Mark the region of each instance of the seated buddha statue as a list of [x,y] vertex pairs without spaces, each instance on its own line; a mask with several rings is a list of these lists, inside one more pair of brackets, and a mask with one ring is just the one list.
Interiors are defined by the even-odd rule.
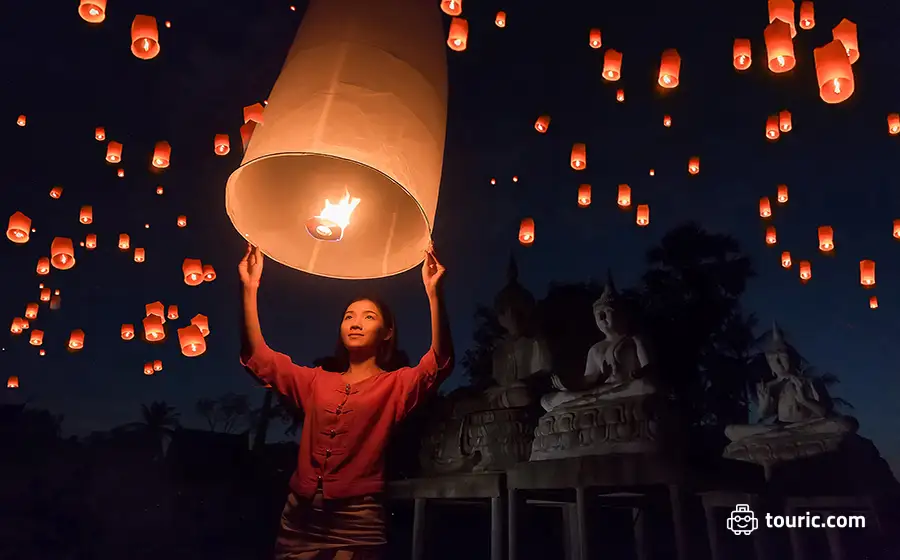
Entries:
[[794,435],[839,434],[856,432],[858,424],[854,418],[837,414],[834,410],[833,403],[825,387],[811,378],[802,375],[798,367],[801,358],[794,348],[787,343],[777,325],[773,325],[772,334],[764,349],[765,358],[773,375],[772,379],[759,382],[756,387],[759,423],[749,425],[731,425],[726,427],[725,434],[733,442],[743,441],[749,438],[754,439]]
[[553,386],[560,391],[545,395],[541,400],[542,407],[549,412],[562,406],[573,407],[592,404],[601,401],[656,393],[657,387],[650,374],[652,364],[646,345],[640,336],[630,333],[629,316],[610,277],[601,296],[593,305],[593,312],[596,324],[605,337],[591,347],[587,355],[584,375],[569,386],[557,374],[551,377]]

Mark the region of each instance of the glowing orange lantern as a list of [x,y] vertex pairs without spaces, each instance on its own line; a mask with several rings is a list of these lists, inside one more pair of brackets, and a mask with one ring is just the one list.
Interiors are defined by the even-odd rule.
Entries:
[[29,340],[30,345],[35,346],[40,346],[43,344],[44,332],[40,330],[32,330]]
[[133,339],[135,334],[134,324],[122,324],[120,332],[121,339],[128,341]]
[[119,234],[119,239],[118,246],[120,250],[128,250],[130,247],[130,238],[128,234]]
[[19,381],[18,376],[14,375],[10,375],[8,379],[7,384],[7,388],[11,389],[15,389],[19,388]]
[[22,114],[17,118],[17,122],[18,126],[22,127],[26,126],[26,115]]
[[759,213],[760,217],[765,218],[769,218],[772,214],[770,201],[768,197],[762,197],[759,202]]
[[551,118],[549,115],[541,115],[536,121],[534,127],[538,132],[542,133],[546,133],[549,127],[550,122]]
[[26,305],[25,317],[32,320],[37,318],[39,307],[38,303],[30,303]]
[[766,125],[766,137],[771,141],[777,140],[779,138],[780,134],[778,123],[778,115],[772,115],[767,118]]
[[839,103],[846,100],[853,94],[855,87],[854,78],[850,60],[841,41],[836,40],[824,46],[814,49],[814,56],[817,78],[820,90],[820,96],[825,102],[830,104]]
[[894,135],[900,134],[900,113],[892,113],[888,115],[888,124],[889,134]]
[[801,281],[805,283],[807,281],[811,279],[811,263],[808,261],[799,261],[799,274]]
[[602,35],[600,29],[592,28],[589,33],[589,43],[592,49],[597,49],[601,48],[602,44]]
[[871,260],[861,260],[859,264],[860,270],[860,284],[867,287],[875,286],[875,262]]
[[608,81],[617,81],[621,78],[622,58],[622,53],[609,48],[604,55],[604,61],[602,73],[604,79]]
[[125,174],[125,173],[124,169],[121,168],[117,170],[117,176],[120,178],[124,178]]
[[152,160],[152,165],[157,168],[163,169],[168,167],[171,159],[171,147],[169,143],[164,141],[161,141],[156,143]]
[[243,150],[246,152],[248,146],[251,139],[257,123],[253,122],[248,122],[241,126],[240,131],[242,142]]
[[227,155],[230,151],[230,142],[228,134],[216,134],[214,140],[214,150],[217,155],[222,156]]
[[164,188],[161,186],[157,186],[156,190],[156,194],[159,195],[163,195],[164,193]]
[[186,258],[183,262],[183,266],[182,266],[184,281],[188,286],[197,286],[204,282],[203,267],[201,260]]
[[645,204],[637,205],[636,214],[636,221],[637,225],[641,226],[645,226],[649,225],[650,218],[649,215],[649,205]]
[[113,141],[109,141],[107,148],[106,161],[110,163],[118,163],[122,161],[122,155],[123,147],[121,143]]
[[870,297],[869,302],[869,307],[872,309],[877,309],[878,307],[878,301],[877,296],[872,296]]
[[783,268],[789,268],[792,266],[792,262],[791,255],[789,251],[783,251],[781,257],[781,264]]
[[264,106],[260,103],[256,103],[254,104],[243,108],[243,119],[245,124],[252,122],[259,124],[264,123]]
[[74,248],[72,240],[68,238],[56,237],[51,243],[51,264],[56,268],[62,270],[66,270],[70,269],[75,265]]
[[167,315],[168,320],[174,320],[178,319],[179,315],[178,310],[178,306],[173,304],[168,306]]
[[177,219],[177,226],[181,228],[182,228],[186,227],[187,223],[187,217],[183,215],[179,215]]
[[626,184],[618,184],[617,202],[618,206],[622,208],[629,208],[631,205],[631,188]]
[[141,263],[145,262],[145,248],[134,248],[134,262]]
[[200,330],[203,336],[206,337],[210,332],[208,319],[205,315],[199,314],[191,319],[191,324],[197,326]]
[[155,315],[161,318],[163,324],[166,322],[165,315],[165,307],[163,303],[158,301],[145,305],[145,316]]
[[36,268],[37,275],[45,275],[49,274],[50,270],[50,259],[47,257],[41,257],[38,261]]
[[106,0],[80,0],[79,8],[78,11],[83,20],[90,23],[100,23],[104,21],[106,16],[105,12],[106,8]]
[[803,1],[800,6],[799,15],[799,25],[801,29],[808,30],[814,28],[815,22],[814,5],[812,1]]
[[136,15],[132,23],[131,30],[131,52],[138,58],[144,60],[148,60],[157,56],[160,51],[159,39],[157,21],[155,17],[144,15]]
[[695,175],[699,174],[700,168],[700,157],[692,157],[689,161],[688,169],[690,174]]
[[793,0],[768,0],[768,5],[769,19],[770,23],[779,20],[790,25],[790,30],[791,38],[796,37],[796,30],[794,22],[794,4]]
[[496,185],[496,180],[495,178],[491,178],[490,183],[492,185]]
[[147,342],[159,342],[165,339],[165,330],[163,324],[164,319],[157,315],[147,315],[142,321],[144,332],[144,337]]
[[30,323],[28,319],[22,318],[20,319],[23,330],[26,330],[30,328]]
[[205,282],[210,282],[216,280],[216,274],[213,266],[211,265],[205,264],[202,266],[203,278]]
[[779,204],[783,204],[787,202],[789,197],[788,196],[788,189],[787,185],[782,184],[777,186],[777,201]]
[[581,184],[578,189],[578,207],[588,207],[591,202],[591,184]]
[[85,338],[85,334],[83,330],[79,329],[76,329],[71,332],[69,339],[68,346],[69,350],[77,351],[82,349],[84,345]]
[[570,162],[571,167],[576,170],[584,170],[586,167],[586,145],[583,143],[575,143],[573,146],[571,151]]
[[651,176],[655,176],[655,170],[651,168],[649,171],[649,175]]
[[95,130],[95,138],[97,141],[101,141],[105,140],[106,136],[105,129],[102,127],[96,127]]
[[31,219],[22,213],[17,211],[9,217],[7,233],[7,238],[13,242],[19,244],[23,244],[28,242],[30,238],[31,226]]
[[57,187],[53,187],[50,191],[50,197],[55,199],[59,199],[62,195],[63,189],[62,187],[56,186]]
[[44,356],[46,355],[46,351],[44,349],[40,349],[39,352],[39,356]]
[[668,115],[664,115],[663,122],[664,127],[671,127],[672,123],[672,117]]
[[86,205],[81,207],[80,212],[79,221],[83,224],[91,224],[93,220],[92,215],[92,206]]
[[616,100],[619,102],[624,102],[625,98],[624,90],[623,89],[619,89],[616,93]]
[[451,21],[447,42],[448,46],[455,51],[464,51],[467,45],[468,31],[468,21],[462,18],[454,17]]
[[535,236],[535,221],[531,218],[523,218],[520,224],[518,238],[521,245],[528,246],[534,243]]
[[752,56],[750,40],[748,39],[739,39],[734,39],[733,52],[733,64],[736,69],[740,71],[746,70],[752,65]]
[[777,238],[776,227],[769,225],[766,230],[765,240],[768,245],[773,245],[777,243]]
[[57,294],[52,296],[50,301],[49,306],[51,310],[56,310],[60,309],[61,305],[61,297]]
[[40,301],[45,302],[49,302],[51,297],[51,290],[48,288],[42,288],[40,294]]
[[674,88],[678,86],[679,82],[681,59],[679,54],[676,49],[668,49],[663,51],[659,70],[658,83],[662,88]]
[[834,40],[841,42],[843,46],[851,64],[853,64],[858,60],[860,55],[858,47],[858,43],[857,28],[856,24],[845,18],[832,30]]
[[516,183],[518,182],[518,178],[517,176],[513,176],[512,178],[512,182]]
[[820,251],[828,253],[835,248],[833,228],[830,226],[820,226],[818,229],[818,239]]
[[10,329],[11,334],[21,334],[24,329],[25,329],[24,324],[22,318],[17,317],[13,319]]
[[893,237],[899,239],[900,239],[900,219],[895,219],[893,222]]
[[462,12],[462,0],[442,0],[440,5],[442,11],[446,14],[450,16],[459,16]]
[[91,250],[97,247],[97,234],[87,234],[85,240],[84,245],[86,249]]
[[149,362],[144,364],[143,369],[144,374],[148,376],[152,376],[154,373],[153,364]]
[[781,110],[778,115],[778,123],[780,131],[786,133],[792,131],[792,117],[791,113],[787,110]]
[[768,66],[773,73],[782,73],[787,72],[794,68],[795,64],[794,50],[792,41],[791,30],[791,25],[777,18],[767,26],[764,32],[764,36],[767,50]]
[[160,360],[154,360],[152,363],[152,367],[154,372],[157,372],[162,371],[163,367],[162,361]]
[[506,27],[506,23],[507,19],[506,13],[503,11],[499,11],[495,17],[495,25],[500,28]]
[[179,343],[181,347],[183,355],[190,357],[195,357],[203,354],[206,350],[206,342],[199,328],[194,325],[190,325],[183,328],[178,329],[178,335]]

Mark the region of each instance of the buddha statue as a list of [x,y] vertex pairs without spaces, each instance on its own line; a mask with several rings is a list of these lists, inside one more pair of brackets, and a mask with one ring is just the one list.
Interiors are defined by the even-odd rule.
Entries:
[[628,314],[610,276],[601,296],[593,305],[593,312],[596,324],[605,337],[591,347],[587,355],[584,375],[569,386],[557,375],[551,376],[552,385],[560,391],[545,395],[540,401],[545,411],[549,412],[561,407],[569,408],[593,404],[600,401],[653,394],[658,389],[650,374],[651,360],[645,344],[641,337],[632,333]]
[[789,436],[799,436],[838,435],[857,432],[858,424],[854,418],[837,414],[834,410],[833,403],[825,387],[799,372],[800,357],[796,350],[786,342],[778,326],[773,324],[772,334],[763,351],[768,365],[774,377],[760,382],[756,386],[758,406],[759,423],[750,425],[731,425],[726,427],[725,434],[733,442],[749,442]]

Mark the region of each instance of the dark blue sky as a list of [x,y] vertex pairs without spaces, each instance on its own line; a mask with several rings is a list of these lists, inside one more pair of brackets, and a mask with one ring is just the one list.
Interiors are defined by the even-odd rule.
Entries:
[[[766,324],[777,318],[803,355],[844,380],[835,392],[855,404],[862,428],[892,458],[900,457],[898,314],[900,243],[891,237],[891,220],[900,217],[900,192],[895,171],[900,139],[887,135],[886,114],[900,110],[898,6],[846,1],[817,3],[817,28],[796,35],[797,69],[786,75],[773,75],[765,67],[762,33],[767,22],[766,0],[715,3],[704,0],[647,3],[543,2],[509,4],[464,0],[464,15],[471,25],[468,51],[449,52],[450,106],[443,179],[434,238],[448,270],[446,293],[459,352],[470,344],[475,305],[489,301],[502,284],[510,250],[519,258],[522,281],[540,297],[551,280],[574,281],[603,276],[610,266],[623,286],[635,282],[644,269],[644,253],[668,229],[688,219],[738,238],[757,267],[744,304]],[[266,98],[302,17],[303,3],[293,13],[287,0],[247,2],[109,0],[108,20],[98,27],[80,20],[74,0],[63,6],[37,2],[14,2],[1,22],[5,84],[0,93],[4,164],[0,170],[0,205],[6,217],[19,209],[32,218],[36,231],[27,245],[0,244],[3,275],[0,315],[7,323],[38,297],[37,257],[47,255],[52,237],[98,234],[100,247],[94,252],[77,251],[78,266],[42,279],[63,294],[61,311],[43,308],[33,325],[46,331],[44,358],[22,338],[3,337],[0,372],[20,375],[22,390],[2,393],[5,401],[33,398],[33,403],[65,414],[67,433],[83,433],[136,419],[140,403],[163,399],[180,408],[185,425],[200,425],[193,402],[231,391],[262,395],[237,362],[237,278],[233,271],[244,247],[224,212],[224,184],[240,161],[239,134],[243,107]],[[427,308],[418,270],[380,281],[350,282],[320,279],[268,262],[260,297],[263,328],[270,345],[306,363],[332,349],[343,302],[352,295],[375,290],[397,307],[402,345],[415,357],[427,349]],[[144,304],[158,300],[179,305],[183,321],[199,312],[210,316],[209,350],[201,358],[183,358],[173,338],[160,347],[118,338],[121,322],[140,323]],[[859,25],[860,60],[853,66],[857,92],[841,105],[826,105],[818,96],[811,49],[831,41],[831,28],[846,16]],[[150,62],[137,60],[129,51],[130,20],[140,12],[159,18],[162,53]],[[773,196],[778,183],[790,186],[790,203],[773,210],[779,245],[767,248],[757,206],[760,196]],[[588,29],[601,27],[604,45],[624,53],[622,81],[612,84],[601,81],[602,51],[588,48]],[[676,47],[682,56],[681,87],[664,93],[655,85],[661,51]],[[630,183],[636,202],[651,205],[651,226],[640,228],[615,206],[616,185]],[[214,264],[220,277],[194,289],[181,282],[180,263],[186,256]],[[858,260],[876,260],[880,309],[871,311],[858,280]],[[96,125],[124,144],[124,180],[104,161],[105,145],[92,139]],[[773,144],[764,139],[765,117],[782,109],[793,112],[794,130]],[[778,265],[782,249],[813,263],[813,280],[805,286]],[[754,67],[739,75],[730,64],[734,37],[752,39]],[[166,139],[173,147],[172,166],[162,174],[147,170],[153,144]],[[833,225],[838,254],[826,259],[817,252],[816,227]],[[518,221],[532,215],[537,223],[537,243],[525,250],[516,243]],[[114,246],[121,231],[148,252],[141,266]],[[588,144],[588,169],[576,174],[567,164],[572,142]],[[213,155],[213,135],[229,132],[234,150],[227,158]],[[73,328],[86,331],[85,350],[72,356],[64,347]],[[592,183],[594,203],[588,210],[575,207],[578,184]],[[549,134],[537,135],[532,124],[542,112],[553,116]],[[150,378],[142,374],[143,363],[161,358],[166,370]],[[94,205],[94,225],[77,223],[82,204]],[[703,158],[700,176],[687,175],[687,159],[695,154]],[[506,30],[492,25],[498,8],[509,14]],[[47,196],[54,184],[65,188],[61,201]],[[174,226],[178,214],[188,215],[189,228]],[[19,113],[28,115],[27,128],[15,126]],[[617,88],[626,90],[626,103],[615,102]],[[663,114],[673,115],[672,129],[662,127]]]

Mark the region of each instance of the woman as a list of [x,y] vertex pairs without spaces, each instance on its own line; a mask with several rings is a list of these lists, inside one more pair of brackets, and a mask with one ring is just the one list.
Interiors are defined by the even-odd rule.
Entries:
[[340,328],[341,354],[335,362],[343,362],[341,373],[295,365],[288,356],[269,349],[262,335],[258,316],[257,295],[264,258],[258,248],[249,246],[238,267],[242,286],[243,320],[241,361],[254,375],[294,401],[305,410],[297,468],[290,481],[290,493],[283,511],[275,549],[275,560],[338,559],[367,560],[381,558],[385,542],[385,516],[381,498],[384,487],[384,452],[391,429],[430,394],[435,392],[452,370],[453,350],[442,297],[441,282],[445,270],[429,247],[421,273],[431,312],[431,347],[416,366],[391,370],[397,332],[390,310],[371,299],[356,299],[345,309]]

